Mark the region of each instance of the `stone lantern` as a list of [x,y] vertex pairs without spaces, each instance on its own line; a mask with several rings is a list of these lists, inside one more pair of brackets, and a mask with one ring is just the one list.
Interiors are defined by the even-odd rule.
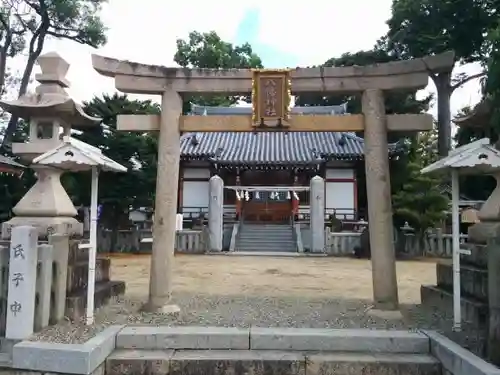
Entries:
[[[37,74],[35,78],[39,83],[34,94],[27,94],[14,101],[0,101],[0,106],[9,113],[14,114],[29,122],[29,139],[23,143],[13,143],[12,148],[13,153],[20,156],[23,161],[30,163],[38,156],[43,154],[61,144],[64,136],[69,136],[72,127],[81,128],[98,125],[102,119],[92,117],[85,114],[81,106],[71,99],[65,89],[69,87],[69,83],[65,77],[70,65],[56,53],[52,52],[39,57],[37,61],[41,68],[41,74]],[[38,228],[40,238],[55,233],[73,236],[83,235],[83,225],[76,220],[77,211],[60,181],[62,170],[51,166],[35,164],[29,166],[36,172],[37,182],[18,203],[12,210],[16,216],[7,222],[2,224],[2,238],[9,238],[12,226],[29,225]]]

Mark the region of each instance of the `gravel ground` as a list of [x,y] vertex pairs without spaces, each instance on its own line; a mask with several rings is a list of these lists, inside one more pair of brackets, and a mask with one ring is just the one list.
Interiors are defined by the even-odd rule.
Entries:
[[184,325],[213,326],[232,326],[247,327],[251,326],[274,327],[347,328],[396,329],[432,329],[443,333],[463,346],[479,354],[482,350],[482,343],[478,338],[480,333],[468,326],[459,334],[451,332],[452,317],[441,314],[437,311],[428,311],[417,305],[403,305],[401,309],[403,315],[402,319],[385,319],[370,314],[371,305],[369,301],[352,299],[309,299],[301,297],[278,297],[198,295],[179,293],[172,299],[182,308],[178,317],[139,312],[144,301],[137,299],[119,298],[99,310],[96,315],[96,323],[89,327],[82,322],[73,323],[65,322],[47,328],[33,336],[31,340],[65,343],[83,343],[111,324]]

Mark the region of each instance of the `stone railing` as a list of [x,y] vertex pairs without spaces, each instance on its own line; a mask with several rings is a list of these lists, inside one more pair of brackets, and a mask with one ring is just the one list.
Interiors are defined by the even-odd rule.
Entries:
[[[48,243],[32,241],[30,237],[36,236],[36,229],[32,227],[20,227],[12,229],[12,241],[0,241],[0,335],[15,339],[23,338],[29,336],[30,332],[39,331],[50,324],[61,320],[65,316],[66,298],[67,290],[71,289],[67,281],[68,253],[70,241],[67,236],[52,236]],[[6,329],[8,323],[10,329]]]
[[[209,241],[208,236],[208,232],[207,227],[199,230],[181,230],[176,232],[176,237],[175,252],[179,253],[194,254],[202,254],[208,251]],[[145,251],[151,252],[152,237],[146,237],[141,240],[141,248]]]
[[[441,234],[438,230],[436,233],[426,234],[422,238],[412,233],[401,233],[395,237],[395,244],[397,252],[413,257],[417,257],[421,256],[447,258],[452,257],[452,234]],[[325,248],[327,254],[334,256],[350,256],[354,251],[355,247],[360,246],[360,232],[330,232],[327,228],[325,239],[326,243]],[[461,242],[467,241],[467,235],[460,235]]]
[[[151,229],[142,229],[120,230],[114,233],[110,230],[104,229],[98,229],[97,248],[98,252],[106,253],[117,252],[129,253],[146,252],[150,252],[150,246],[145,245],[141,245],[141,241],[146,238],[151,238],[152,234]],[[114,234],[117,237],[113,239]]]
[[328,255],[337,256],[349,256],[353,254],[355,248],[360,245],[360,233],[354,232],[331,232],[328,230],[326,230],[325,243],[325,251]]

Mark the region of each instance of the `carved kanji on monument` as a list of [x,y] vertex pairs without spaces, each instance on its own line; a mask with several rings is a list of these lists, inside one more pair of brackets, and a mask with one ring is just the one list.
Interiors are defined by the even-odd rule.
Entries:
[[276,128],[289,127],[289,108],[291,100],[291,83],[289,70],[265,70],[253,70],[252,83],[252,110],[253,108],[252,121],[254,127]]

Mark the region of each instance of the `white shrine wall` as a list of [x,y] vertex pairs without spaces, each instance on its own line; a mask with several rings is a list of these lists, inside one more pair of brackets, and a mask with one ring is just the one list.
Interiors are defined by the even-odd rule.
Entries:
[[331,214],[335,210],[336,215],[339,219],[356,220],[357,198],[357,184],[354,168],[343,168],[327,167],[325,174],[325,206],[326,214]]
[[[336,162],[332,162],[327,165],[325,173],[325,216],[327,217],[334,212],[339,219],[350,220],[356,220],[357,200],[357,185],[354,168],[348,163]],[[181,169],[181,174],[182,178],[179,187],[179,209],[185,214],[189,216],[197,216],[201,212],[207,212],[209,199],[209,180],[211,176],[211,171],[209,165],[194,162],[187,164]],[[309,215],[309,204],[300,203],[299,208],[299,214]],[[226,210],[234,209],[234,205],[225,205]]]
[[182,173],[182,192],[181,207],[190,208],[204,208],[208,207],[209,199],[209,180],[211,176],[210,168],[199,167],[201,168],[183,168]]

